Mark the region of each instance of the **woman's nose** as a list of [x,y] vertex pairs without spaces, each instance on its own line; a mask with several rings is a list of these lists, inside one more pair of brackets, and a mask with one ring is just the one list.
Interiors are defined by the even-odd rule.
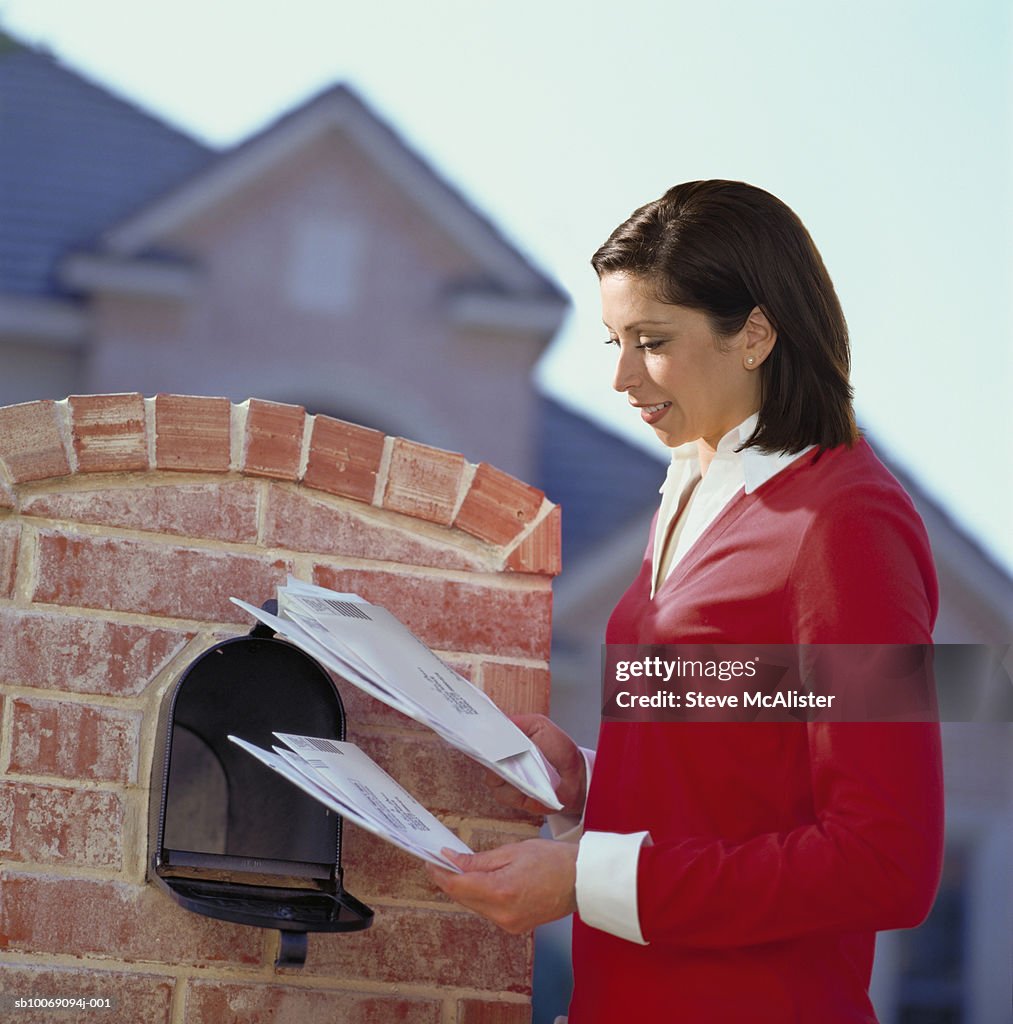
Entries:
[[627,348],[620,348],[617,360],[612,386],[618,392],[624,392],[637,385],[640,381],[640,368],[636,353]]

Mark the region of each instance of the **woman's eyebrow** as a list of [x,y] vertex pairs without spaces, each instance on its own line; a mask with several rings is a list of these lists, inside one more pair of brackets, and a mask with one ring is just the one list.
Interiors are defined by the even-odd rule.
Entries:
[[[629,331],[644,327],[671,327],[672,325],[668,320],[640,320],[627,325],[622,330]],[[608,328],[609,326],[603,319],[603,324]]]

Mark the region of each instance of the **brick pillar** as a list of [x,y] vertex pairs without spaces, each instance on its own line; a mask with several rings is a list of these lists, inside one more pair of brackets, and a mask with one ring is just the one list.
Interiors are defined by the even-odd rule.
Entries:
[[[343,859],[347,888],[376,910],[375,926],[363,933],[312,935],[303,970],[275,969],[278,934],[186,913],[146,880],[148,795],[156,718],[162,698],[185,666],[207,647],[252,625],[228,596],[260,604],[289,573],[327,586],[354,590],[389,609],[508,712],[548,710],[551,576],[559,570],[559,514],[541,492],[485,464],[285,405],[183,396],[102,395],[0,408],[0,991],[14,995],[114,997],[120,1005],[114,1019],[152,1024],[255,1024],[262,1021],[441,1024],[520,1024],[530,1019],[531,940],[507,935],[451,904],[430,886],[419,862],[348,824]],[[350,736],[477,850],[537,834],[535,821],[507,814],[487,797],[477,766],[410,721],[341,682]],[[21,1011],[21,1024],[51,1021],[51,1010]]]

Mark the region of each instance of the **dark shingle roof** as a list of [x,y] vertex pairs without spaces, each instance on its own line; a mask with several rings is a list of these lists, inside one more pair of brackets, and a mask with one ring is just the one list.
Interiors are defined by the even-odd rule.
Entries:
[[0,44],[0,293],[39,295],[59,293],[53,274],[56,262],[68,249],[87,246],[101,231],[207,164],[215,155],[214,151],[62,66],[54,57],[2,37]]
[[626,523],[659,505],[658,489],[664,480],[668,462],[664,449],[655,457],[543,395],[541,399],[539,441],[539,486],[552,501],[562,506],[563,565],[572,564],[597,544],[607,539]]

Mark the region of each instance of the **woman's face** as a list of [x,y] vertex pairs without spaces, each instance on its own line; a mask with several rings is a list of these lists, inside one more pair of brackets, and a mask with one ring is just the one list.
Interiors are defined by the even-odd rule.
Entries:
[[659,301],[643,278],[620,272],[601,277],[603,317],[611,341],[619,350],[613,388],[626,393],[629,402],[669,448],[701,439],[713,450],[723,435],[760,408],[760,376],[757,370],[773,344],[774,335],[762,312],[755,310],[740,333],[719,339],[712,331],[707,316],[698,310]]

